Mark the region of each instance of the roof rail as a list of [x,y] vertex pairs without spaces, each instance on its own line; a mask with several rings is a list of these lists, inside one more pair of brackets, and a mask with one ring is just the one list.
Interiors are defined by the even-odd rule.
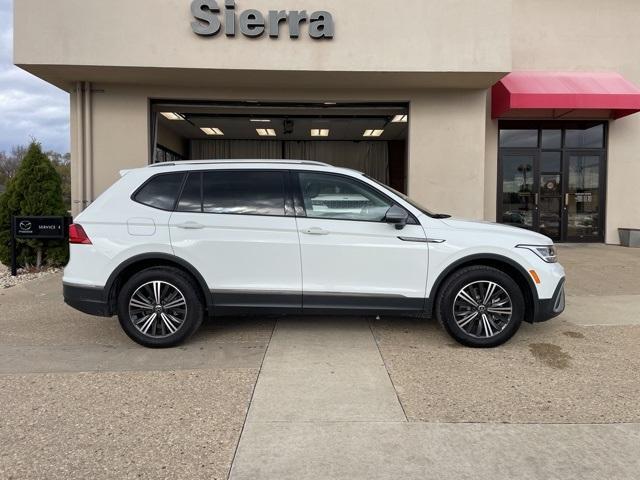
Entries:
[[167,167],[179,165],[195,165],[218,164],[250,164],[254,163],[261,164],[291,164],[304,165],[327,166],[332,166],[329,164],[317,161],[303,160],[265,160],[255,159],[253,160],[187,160],[176,162],[160,162],[149,165],[149,167]]

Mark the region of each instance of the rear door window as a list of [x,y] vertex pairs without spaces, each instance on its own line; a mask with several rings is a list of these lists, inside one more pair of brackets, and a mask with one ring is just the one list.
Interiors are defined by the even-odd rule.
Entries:
[[194,172],[189,174],[184,187],[176,210],[180,212],[193,212],[202,213],[202,172]]
[[239,170],[237,171],[209,171],[203,173],[203,209],[204,213],[225,214],[233,214],[279,216],[285,216],[285,190],[284,173],[279,171],[259,171]]
[[169,174],[161,174],[151,178],[134,196],[134,200],[139,203],[155,208],[170,211],[174,209],[184,178],[184,173],[173,173]]

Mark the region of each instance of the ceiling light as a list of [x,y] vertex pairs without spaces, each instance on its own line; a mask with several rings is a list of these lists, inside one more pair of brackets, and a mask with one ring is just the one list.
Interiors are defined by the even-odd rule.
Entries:
[[310,133],[312,137],[328,137],[331,130],[327,129],[311,129]]
[[205,134],[213,136],[220,136],[224,135],[223,131],[221,129],[217,128],[213,128],[205,127],[206,128],[201,128],[201,129]]
[[276,133],[274,129],[256,129],[257,132],[259,136],[276,136]]
[[184,117],[180,114],[172,112],[160,112],[161,114],[162,115],[169,120],[184,120]]
[[378,137],[382,135],[384,131],[383,129],[366,129],[363,135],[365,137]]
[[269,119],[260,119],[256,118],[254,119],[250,119],[251,122],[261,122],[268,123],[272,121]]
[[324,102],[324,105],[335,105],[338,103],[334,102]]
[[397,115],[392,119],[392,123],[407,123],[408,121],[408,115]]

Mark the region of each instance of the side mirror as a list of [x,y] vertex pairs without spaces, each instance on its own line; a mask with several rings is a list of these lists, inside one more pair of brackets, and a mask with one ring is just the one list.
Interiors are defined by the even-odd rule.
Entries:
[[387,212],[385,217],[385,221],[390,224],[394,224],[397,230],[402,230],[406,225],[409,217],[409,213],[403,208],[394,204]]

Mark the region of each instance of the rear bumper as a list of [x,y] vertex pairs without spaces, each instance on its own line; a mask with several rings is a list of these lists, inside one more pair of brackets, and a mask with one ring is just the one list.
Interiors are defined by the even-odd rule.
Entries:
[[65,303],[77,310],[90,315],[108,317],[114,315],[106,297],[104,289],[98,288],[81,286],[63,283],[63,294]]
[[550,299],[539,299],[538,302],[535,314],[534,322],[543,322],[553,318],[561,314],[565,308],[565,293],[564,288],[565,282],[565,278],[562,278],[558,284],[553,295]]

